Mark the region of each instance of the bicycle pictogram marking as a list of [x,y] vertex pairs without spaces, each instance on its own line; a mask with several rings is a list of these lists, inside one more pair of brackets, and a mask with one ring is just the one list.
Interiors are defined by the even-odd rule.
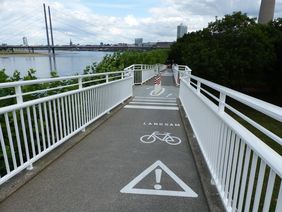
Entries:
[[163,141],[170,145],[177,145],[181,143],[181,139],[179,137],[173,136],[172,137],[171,133],[165,132],[166,133],[161,133],[157,131],[155,131],[150,135],[144,135],[140,137],[140,141],[144,143],[154,143],[157,139],[161,141]]

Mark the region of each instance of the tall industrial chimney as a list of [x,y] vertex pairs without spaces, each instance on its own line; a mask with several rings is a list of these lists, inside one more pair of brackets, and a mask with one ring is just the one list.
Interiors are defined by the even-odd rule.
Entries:
[[259,14],[258,23],[262,24],[266,24],[271,21],[272,21],[274,16],[275,0],[262,0],[261,3],[260,10]]

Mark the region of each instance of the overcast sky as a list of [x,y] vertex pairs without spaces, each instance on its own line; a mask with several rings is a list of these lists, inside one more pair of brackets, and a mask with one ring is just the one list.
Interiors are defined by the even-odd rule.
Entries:
[[[69,43],[70,39],[75,43],[85,44],[114,43],[134,43],[134,38],[141,37],[145,42],[168,41],[174,41],[176,38],[176,26],[181,23],[188,25],[188,31],[195,31],[207,26],[209,22],[215,20],[215,16],[221,17],[225,14],[230,14],[234,11],[242,11],[253,17],[257,17],[260,5],[260,0],[44,0],[0,0],[0,43],[17,44],[22,44],[22,37],[27,36],[29,44],[46,44],[46,38],[42,3],[44,2],[51,7],[53,23],[55,44],[65,44]],[[282,7],[282,0],[276,0],[275,17],[281,17]]]

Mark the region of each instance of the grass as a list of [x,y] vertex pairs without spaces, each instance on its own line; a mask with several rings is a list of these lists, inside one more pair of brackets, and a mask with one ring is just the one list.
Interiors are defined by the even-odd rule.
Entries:
[[[228,100],[227,98],[227,103],[233,107],[259,124],[273,133],[280,137],[282,137],[282,123],[257,111],[241,103],[229,98]],[[282,155],[282,146],[278,143],[270,138],[247,122],[229,110],[225,111],[230,115],[236,120],[250,131],[264,142],[275,151],[279,154]]]

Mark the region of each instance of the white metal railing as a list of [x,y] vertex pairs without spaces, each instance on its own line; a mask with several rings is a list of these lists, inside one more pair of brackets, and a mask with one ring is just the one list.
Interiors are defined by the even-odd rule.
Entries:
[[[79,132],[84,130],[86,127],[124,101],[132,95],[133,75],[127,71],[108,73],[89,75],[66,77],[7,83],[0,84],[0,89],[4,88],[15,87],[16,91],[15,97],[17,98],[16,104],[0,108],[0,142],[1,146],[0,157],[0,185],[18,173],[27,168],[32,170],[32,164],[52,150]],[[58,82],[63,80],[76,80],[76,89],[67,91],[63,90],[59,93],[27,101],[22,101],[25,94],[21,91],[23,86]],[[101,84],[84,87],[89,81],[93,82],[96,80],[105,80]],[[36,92],[43,92],[50,91],[50,87],[45,90],[40,90]],[[63,89],[60,85],[58,89]]]
[[187,66],[181,65],[173,64],[172,69],[174,77],[175,82],[178,87],[180,84],[180,78],[186,75],[190,75],[192,70]]
[[[134,71],[134,84],[142,84],[153,77],[157,74],[158,74],[159,70],[158,65],[154,65],[140,64],[134,64],[130,66],[124,69],[124,70],[129,71]],[[161,68],[164,66],[160,66]]]
[[155,69],[146,69],[142,71],[142,84],[153,77],[157,74]]
[[[180,80],[180,92],[179,97],[190,122],[214,181],[227,211],[269,211],[282,212],[282,157],[274,150],[249,130],[230,116],[225,110],[229,110],[254,127],[266,136],[272,139],[281,148],[282,143],[280,137],[262,126],[227,103],[226,98],[231,98],[248,106],[270,117],[279,122],[281,127],[282,117],[282,108],[265,102],[219,85],[192,75],[189,70]],[[213,94],[207,88],[213,89],[218,95]],[[173,68],[177,71],[177,65]]]
[[159,72],[163,71],[163,70],[167,69],[167,65],[163,64],[157,64],[158,66]]
[[81,75],[61,77],[41,79],[21,81],[2,83],[0,84],[0,88],[5,95],[0,95],[0,102],[9,101],[9,105],[13,103],[15,104],[24,102],[33,99],[65,92],[66,91],[84,88],[92,85],[107,82],[105,83],[115,80],[124,78],[124,75],[129,75],[128,71],[121,71],[117,72],[108,72],[96,74]]

